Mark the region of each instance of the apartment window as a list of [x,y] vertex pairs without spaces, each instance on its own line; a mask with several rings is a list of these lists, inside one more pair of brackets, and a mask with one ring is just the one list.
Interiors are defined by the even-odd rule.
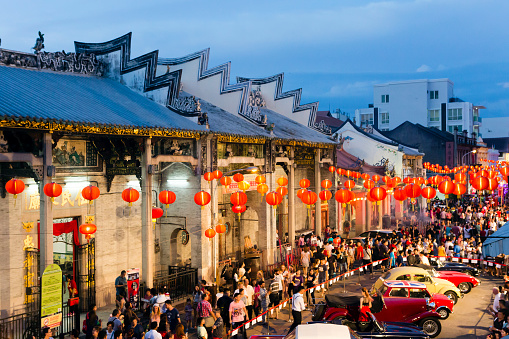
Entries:
[[448,130],[450,133],[454,133],[455,128],[457,128],[459,133],[461,133],[463,130],[462,125],[450,125],[449,127],[448,125]]
[[387,94],[383,95],[381,95],[381,102],[384,103],[389,103],[389,95]]
[[462,120],[462,109],[460,108],[457,108],[453,109],[448,109],[448,120]]
[[431,122],[439,122],[440,120],[440,110],[436,109],[438,110],[428,110],[428,120]]
[[430,91],[429,94],[430,92],[430,99],[439,99],[439,94],[438,90],[434,91]]
[[373,125],[374,121],[374,116],[371,112],[371,114],[361,114],[361,127],[368,127],[369,125]]
[[381,124],[389,124],[389,113],[387,112],[383,112],[385,113],[380,113],[380,118]]

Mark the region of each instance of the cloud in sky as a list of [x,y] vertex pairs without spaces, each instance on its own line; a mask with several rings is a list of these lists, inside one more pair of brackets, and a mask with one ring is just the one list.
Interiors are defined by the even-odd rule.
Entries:
[[502,82],[497,84],[503,88],[509,88],[509,82]]
[[421,72],[428,72],[432,71],[432,68],[429,66],[424,64],[422,65],[418,68],[417,68],[416,72],[420,73]]

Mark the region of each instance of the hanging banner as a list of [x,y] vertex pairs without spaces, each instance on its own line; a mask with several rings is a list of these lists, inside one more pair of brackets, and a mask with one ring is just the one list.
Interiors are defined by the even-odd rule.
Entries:
[[42,276],[41,287],[41,327],[48,327],[52,328],[60,326],[62,319],[62,272],[59,266],[55,264],[47,266]]
[[140,305],[139,304],[139,280],[140,276],[139,275],[140,270],[139,268],[135,268],[133,269],[127,270],[127,274],[128,296],[128,301],[131,303],[133,310],[138,310]]

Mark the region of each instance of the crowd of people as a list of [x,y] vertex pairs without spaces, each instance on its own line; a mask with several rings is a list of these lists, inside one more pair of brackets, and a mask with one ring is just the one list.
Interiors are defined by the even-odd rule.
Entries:
[[[441,201],[435,200],[417,223],[414,215],[407,214],[404,219],[413,222],[396,226],[392,233],[380,233],[375,237],[358,240],[344,239],[327,228],[323,238],[315,234],[301,235],[295,240],[295,246],[298,250],[295,255],[269,273],[261,271],[253,272],[242,263],[235,267],[226,264],[221,274],[223,283],[217,294],[204,280],[196,287],[192,296],[187,300],[181,317],[165,290],[149,290],[142,299],[143,317],[134,312],[126,297],[125,271],[115,280],[117,306],[105,324],[97,317],[95,304],[89,309],[82,329],[88,339],[164,339],[185,339],[188,332],[196,332],[198,339],[225,338],[229,330],[236,328],[289,298],[291,310],[282,320],[292,322],[290,331],[302,321],[301,312],[307,307],[316,303],[317,293],[321,298],[326,292],[326,288],[309,289],[359,266],[385,259],[380,265],[383,272],[394,267],[419,264],[429,264],[431,255],[475,259],[488,259],[483,256],[482,243],[486,237],[504,225],[509,218],[509,209],[489,202],[481,202],[475,198],[469,201],[457,201],[448,205]],[[492,339],[507,335],[509,308],[509,282],[496,291],[492,310],[495,320],[490,332]],[[484,267],[485,274],[502,276],[502,271],[492,266]],[[281,319],[280,309],[276,307],[269,317]],[[373,265],[368,265],[362,272],[368,274],[373,272]],[[236,336],[246,339],[246,334],[241,327]],[[270,314],[264,314],[258,322],[267,322]],[[500,258],[493,258],[502,264],[506,258],[502,253]],[[369,293],[365,302],[369,306]]]

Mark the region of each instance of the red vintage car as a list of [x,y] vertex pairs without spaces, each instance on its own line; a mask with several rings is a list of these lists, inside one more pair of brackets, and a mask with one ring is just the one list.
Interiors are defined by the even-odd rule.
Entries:
[[432,277],[438,278],[450,281],[452,283],[463,293],[469,293],[473,287],[480,285],[480,280],[468,274],[460,272],[452,271],[439,271],[435,270],[432,266],[422,264],[418,264],[414,266],[420,267],[427,270]]
[[[411,281],[390,281],[384,283],[383,287],[373,296],[374,300],[370,311],[375,314],[378,320],[385,322],[401,322],[414,324],[422,328],[424,332],[432,338],[438,336],[441,331],[440,315],[437,311],[437,305],[434,299],[436,295],[430,296],[425,284]],[[356,295],[346,295],[338,296],[329,294],[325,296],[326,302],[322,302],[316,305],[313,315],[313,321],[329,321],[337,323],[345,319],[355,322],[362,321],[363,316],[360,311],[360,298]],[[441,305],[439,306],[447,305],[452,313],[452,302],[444,299],[437,295],[437,299]],[[396,295],[397,292],[401,296]]]
[[384,281],[384,285],[379,292],[383,296],[387,308],[400,307],[400,303],[406,301],[401,298],[417,299],[421,299],[421,303],[426,303],[429,305],[435,305],[433,310],[438,313],[443,320],[447,319],[451,313],[453,313],[454,302],[446,296],[438,293],[431,295],[427,288],[426,284],[417,282],[397,281],[389,281]]

